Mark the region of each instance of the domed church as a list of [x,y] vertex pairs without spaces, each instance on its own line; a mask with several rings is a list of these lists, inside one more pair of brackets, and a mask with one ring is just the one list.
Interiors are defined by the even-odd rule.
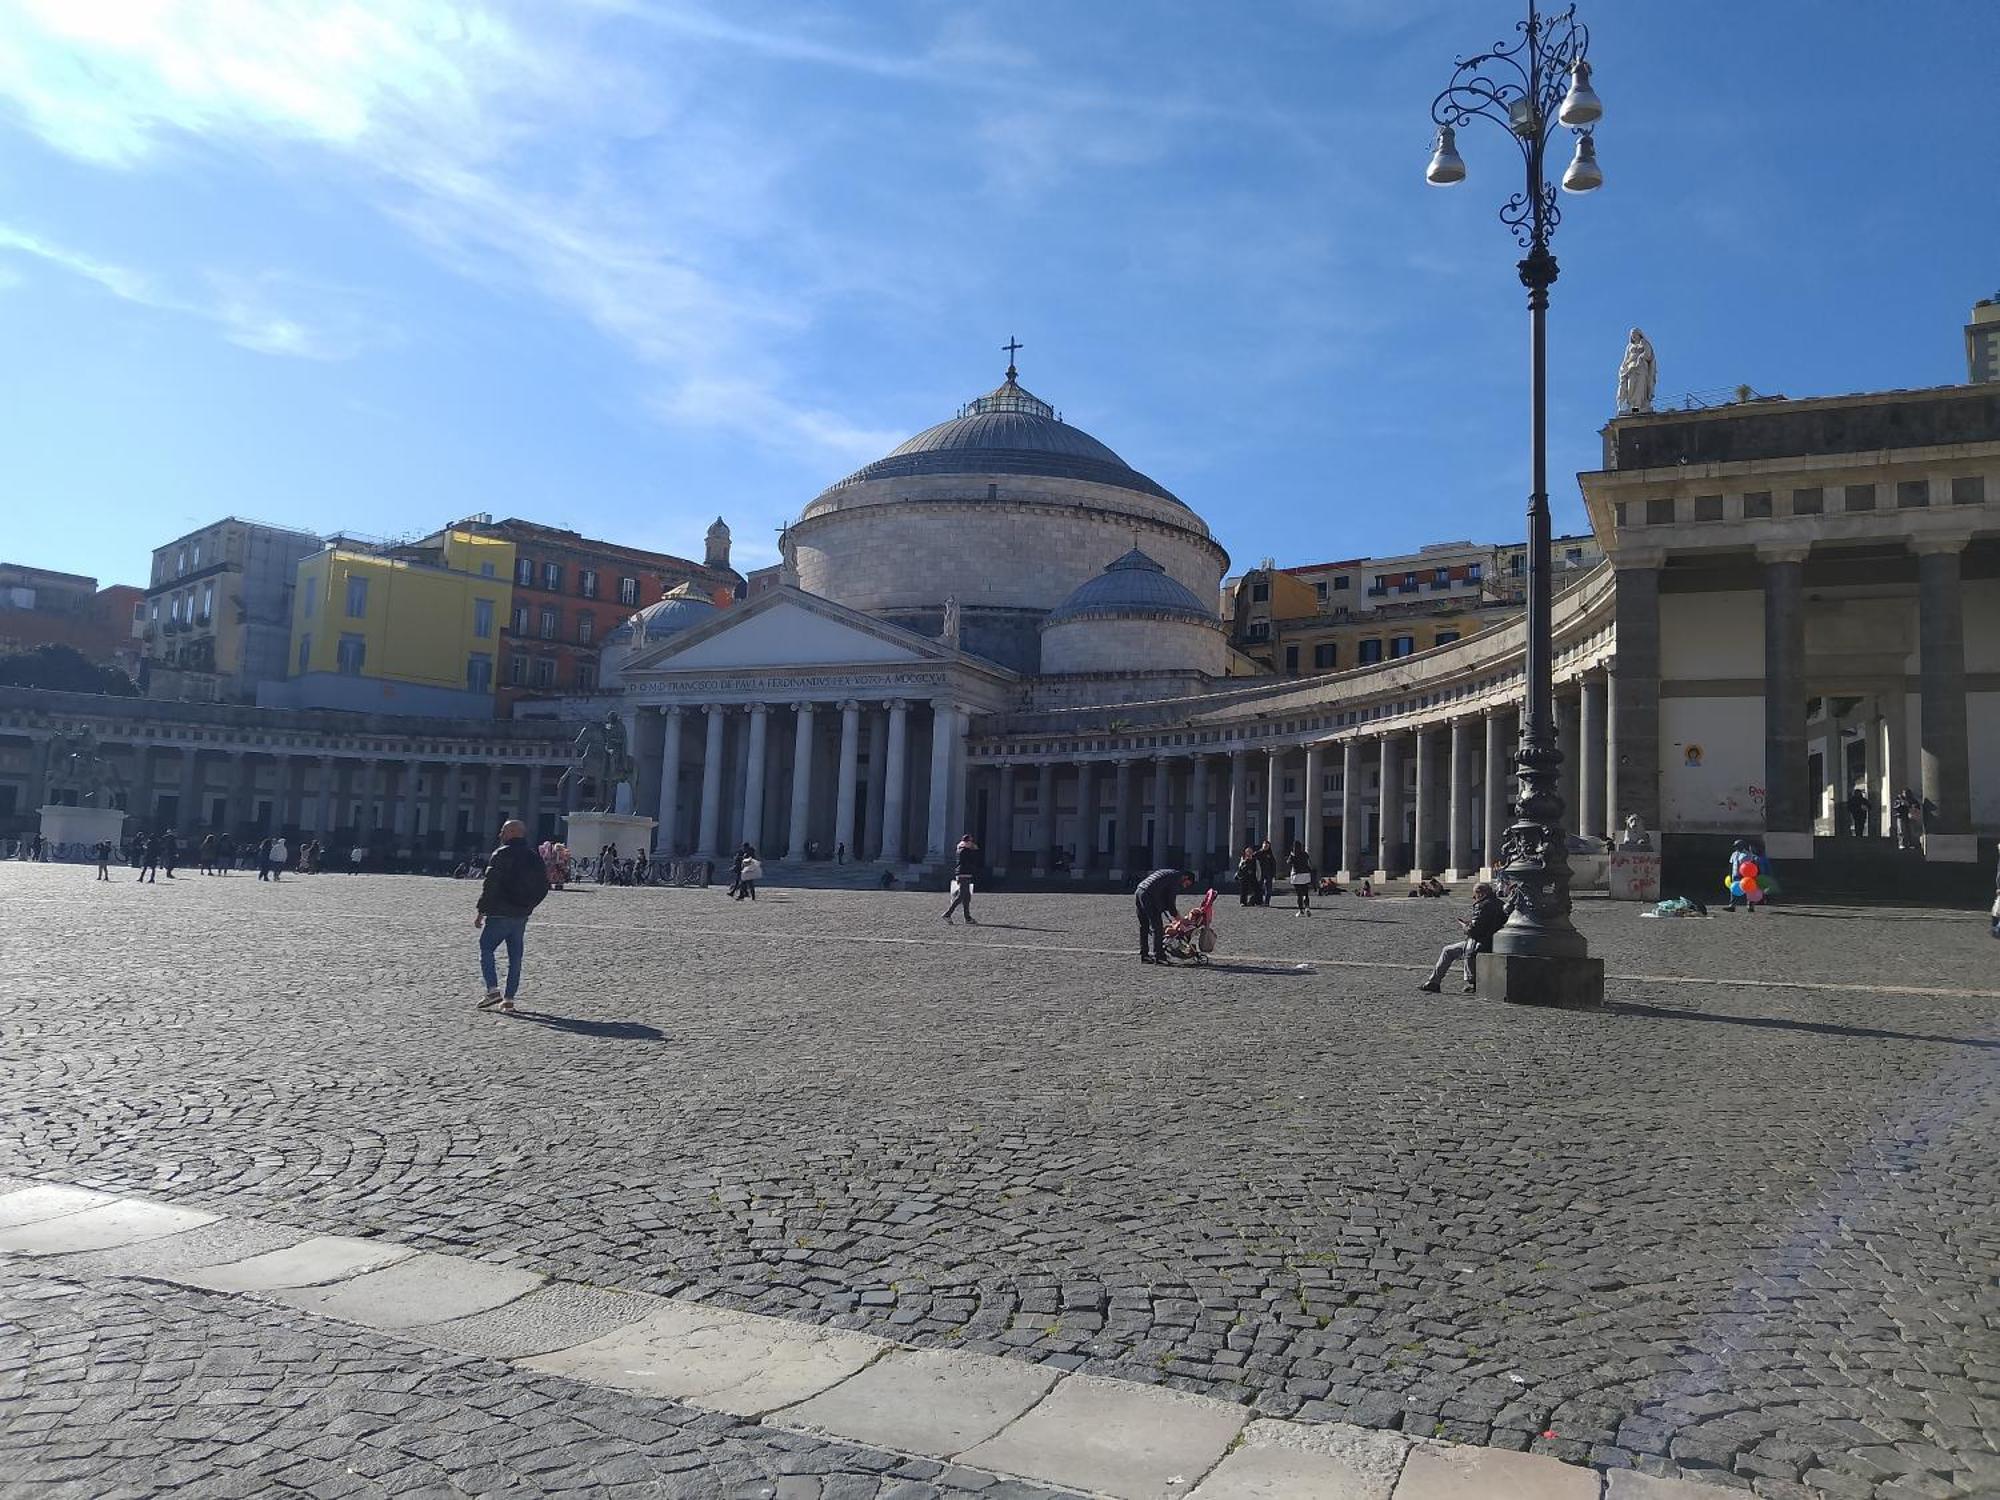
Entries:
[[999,386],[818,494],[782,533],[780,584],[732,610],[672,595],[621,624],[605,642],[599,701],[624,717],[647,784],[638,806],[657,820],[657,850],[718,856],[746,841],[775,859],[825,853],[904,866],[941,863],[963,830],[967,738],[973,724],[1012,710],[1102,705],[1203,694],[1233,670],[1218,603],[1228,556],[1190,506],[1023,386],[1012,362]]

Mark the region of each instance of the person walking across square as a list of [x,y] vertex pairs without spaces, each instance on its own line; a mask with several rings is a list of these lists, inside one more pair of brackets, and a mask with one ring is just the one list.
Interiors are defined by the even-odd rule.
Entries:
[[[548,882],[540,856],[526,842],[526,825],[512,818],[502,825],[499,845],[488,858],[473,925],[481,931],[478,947],[485,994],[477,1007],[483,1011],[498,1005],[504,1012],[513,1012],[523,969],[526,926],[531,915],[547,894]],[[498,979],[495,950],[504,943],[509,959],[504,994]]]
[[268,857],[269,867],[269,878],[274,883],[278,883],[289,858],[289,851],[285,839],[280,835],[272,839]]
[[1439,993],[1443,976],[1454,962],[1463,962],[1466,994],[1476,991],[1475,958],[1479,952],[1491,952],[1492,938],[1506,922],[1507,913],[1492,884],[1483,882],[1475,886],[1473,910],[1469,916],[1458,919],[1466,937],[1459,942],[1444,947],[1431,974],[1418,988],[1429,993]]
[[951,881],[952,897],[942,918],[949,923],[955,912],[962,910],[968,925],[978,925],[972,913],[971,903],[976,883],[980,877],[983,860],[980,848],[969,832],[956,845],[954,873]]
[[110,881],[108,868],[113,846],[111,840],[100,840],[95,847],[97,863],[97,880]]

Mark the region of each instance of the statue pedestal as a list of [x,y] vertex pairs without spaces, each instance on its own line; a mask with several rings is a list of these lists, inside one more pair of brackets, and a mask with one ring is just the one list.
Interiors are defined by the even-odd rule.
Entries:
[[126,813],[118,808],[87,806],[46,805],[40,809],[40,831],[51,847],[51,858],[83,861],[94,857],[94,845],[109,838],[116,846],[122,836]]
[[565,815],[566,833],[565,841],[575,857],[595,859],[605,845],[615,846],[621,858],[632,858],[642,851],[651,849],[651,835],[657,820],[632,813],[602,812],[576,812]]

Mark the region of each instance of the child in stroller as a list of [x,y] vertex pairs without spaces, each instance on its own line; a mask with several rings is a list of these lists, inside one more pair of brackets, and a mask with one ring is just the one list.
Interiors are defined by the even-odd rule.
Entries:
[[1216,944],[1213,913],[1217,892],[1211,887],[1199,903],[1165,926],[1163,958],[1205,965]]

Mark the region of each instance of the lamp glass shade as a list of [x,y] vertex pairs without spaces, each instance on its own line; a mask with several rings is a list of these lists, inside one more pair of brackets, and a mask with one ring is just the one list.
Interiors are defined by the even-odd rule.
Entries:
[[1558,111],[1558,121],[1566,126],[1579,127],[1594,123],[1602,117],[1603,110],[1601,101],[1590,85],[1591,70],[1588,61],[1578,60],[1573,66],[1569,89]]
[[1593,137],[1588,134],[1578,135],[1575,153],[1561,180],[1561,186],[1566,192],[1585,193],[1600,188],[1605,180],[1596,160]]
[[1463,181],[1467,175],[1465,164],[1455,149],[1455,134],[1452,127],[1440,127],[1435,150],[1426,170],[1426,180],[1433,185],[1450,185]]

